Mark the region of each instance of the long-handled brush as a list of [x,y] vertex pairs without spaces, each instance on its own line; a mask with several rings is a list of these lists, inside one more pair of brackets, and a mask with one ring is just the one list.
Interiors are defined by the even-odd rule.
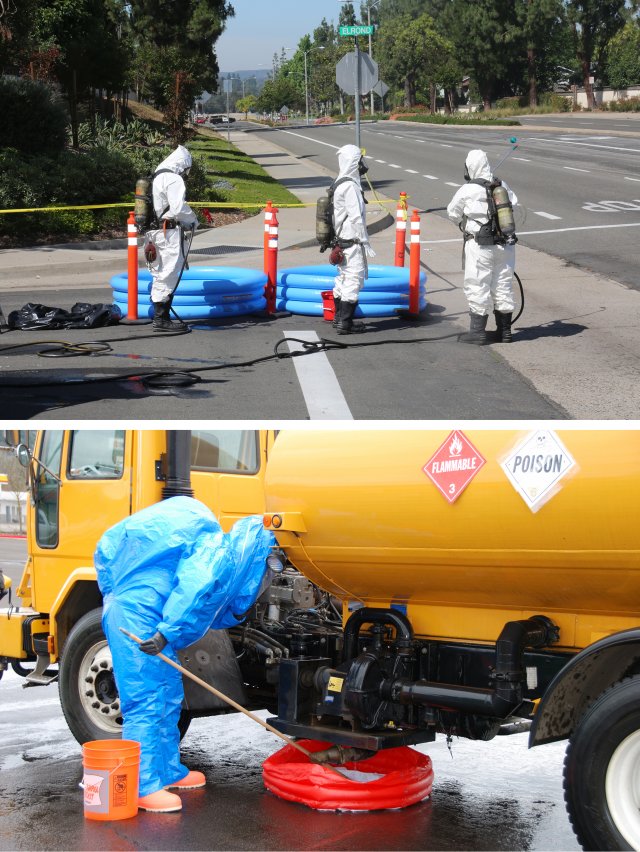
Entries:
[[[233,699],[226,695],[162,653],[160,652],[156,656],[210,692],[272,733],[303,754],[313,763],[318,763],[313,753],[309,751],[293,739],[284,734],[242,706]],[[328,763],[324,763],[327,769],[340,776],[341,780],[348,778],[341,771]],[[141,644],[142,640],[120,626],[120,631],[136,643]]]

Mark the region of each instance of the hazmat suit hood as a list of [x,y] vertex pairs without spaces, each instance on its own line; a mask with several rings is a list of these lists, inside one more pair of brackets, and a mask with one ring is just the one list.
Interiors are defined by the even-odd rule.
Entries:
[[159,165],[156,170],[167,169],[177,174],[182,175],[192,166],[192,158],[190,152],[183,145],[178,145],[178,147],[166,158]]
[[493,178],[487,154],[483,150],[475,149],[468,152],[465,164],[470,180],[485,180],[489,181]]
[[346,177],[352,178],[359,183],[360,179],[359,172],[359,163],[362,156],[361,150],[356,145],[350,144],[341,147],[337,152],[339,167],[339,178]]

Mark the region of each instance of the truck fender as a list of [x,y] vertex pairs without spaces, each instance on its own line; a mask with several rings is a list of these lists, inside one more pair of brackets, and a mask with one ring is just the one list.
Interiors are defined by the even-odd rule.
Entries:
[[53,661],[58,658],[69,633],[77,621],[89,611],[102,606],[102,596],[98,587],[94,566],[78,567],[70,573],[61,587],[51,607],[50,616],[50,630],[55,642],[55,652],[51,656]]
[[569,738],[582,715],[593,701],[607,689],[625,677],[640,671],[640,627],[614,633],[586,647],[573,657],[552,680],[543,696],[533,719],[529,737],[529,747]]

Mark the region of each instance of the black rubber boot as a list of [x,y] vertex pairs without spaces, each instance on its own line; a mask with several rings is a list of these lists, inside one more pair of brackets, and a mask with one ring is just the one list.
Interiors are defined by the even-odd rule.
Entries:
[[152,323],[153,331],[164,332],[177,332],[186,330],[189,327],[181,321],[171,321],[170,316],[171,300],[163,302],[153,303],[154,309],[154,314]]
[[349,302],[341,301],[340,310],[340,315],[336,327],[338,335],[364,332],[367,330],[365,324],[353,320],[353,316],[358,304],[357,302]]
[[478,345],[484,345],[488,343],[486,327],[489,316],[470,313],[470,331],[460,335],[459,340],[461,342]]
[[337,328],[340,316],[341,302],[341,297],[334,297],[334,304],[335,308],[334,313],[334,318],[332,322],[333,328]]
[[494,311],[494,315],[496,320],[497,330],[497,338],[500,343],[512,342],[511,321],[512,323],[512,312],[506,312]]

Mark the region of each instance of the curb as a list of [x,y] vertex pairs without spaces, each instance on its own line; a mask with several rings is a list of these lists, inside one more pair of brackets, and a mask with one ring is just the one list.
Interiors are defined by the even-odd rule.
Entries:
[[[385,216],[380,219],[367,226],[367,228],[369,235],[381,232],[395,223],[395,219],[389,212],[385,212]],[[282,249],[283,252],[291,249],[311,248],[319,245],[315,237],[302,242],[288,246]]]

